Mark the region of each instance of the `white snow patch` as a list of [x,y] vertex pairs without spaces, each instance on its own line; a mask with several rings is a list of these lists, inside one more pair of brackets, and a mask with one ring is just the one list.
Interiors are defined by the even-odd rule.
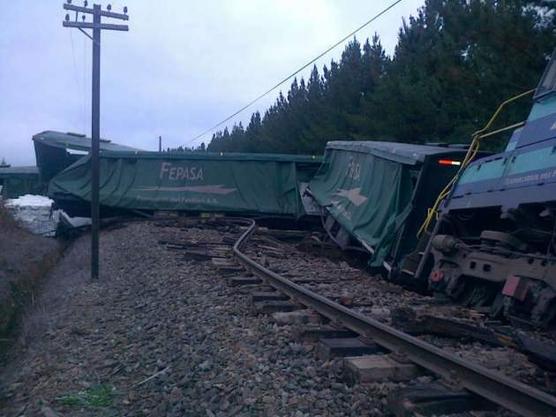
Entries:
[[5,206],[28,206],[37,207],[41,206],[50,208],[54,202],[54,201],[49,198],[45,196],[39,195],[33,195],[27,194],[14,199],[8,199]]
[[59,222],[60,210],[52,210],[53,200],[47,197],[38,195],[31,195],[27,194],[18,198],[6,200],[5,206],[26,230],[30,231],[31,233],[46,236],[54,236]]

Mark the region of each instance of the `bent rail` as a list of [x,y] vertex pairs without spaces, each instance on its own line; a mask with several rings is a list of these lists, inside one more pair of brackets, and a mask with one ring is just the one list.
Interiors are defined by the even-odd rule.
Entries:
[[233,220],[249,227],[236,242],[233,248],[234,255],[243,266],[260,277],[273,287],[331,320],[338,323],[359,334],[367,337],[388,350],[404,356],[414,363],[442,377],[455,382],[467,390],[520,415],[528,417],[544,417],[556,414],[556,397],[491,370],[449,354],[430,344],[349,309],[279,275],[259,264],[243,253],[241,249],[248,239],[256,230],[255,220],[241,219]]

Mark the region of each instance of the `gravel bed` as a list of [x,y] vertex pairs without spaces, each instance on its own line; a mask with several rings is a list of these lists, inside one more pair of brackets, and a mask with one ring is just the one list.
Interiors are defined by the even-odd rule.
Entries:
[[[331,259],[312,253],[299,250],[295,244],[278,242],[275,250],[284,253],[284,260],[266,259],[267,266],[276,272],[281,271],[284,276],[313,277],[319,281],[303,283],[305,287],[337,301],[349,300],[348,306],[359,313],[367,315],[383,323],[392,324],[391,313],[401,308],[443,317],[472,319],[479,325],[489,320],[488,314],[483,314],[427,296],[410,291],[391,283],[360,269],[349,266],[345,261]],[[487,344],[472,340],[468,340],[424,334],[417,337],[460,357],[500,372],[552,394],[556,394],[556,372],[544,370],[528,360],[527,356],[513,349],[504,347],[493,347]],[[256,242],[250,242],[246,252],[260,260],[265,260],[264,250],[258,250]]]
[[12,362],[0,375],[0,406],[2,416],[264,416],[381,416],[385,414],[386,395],[396,384],[378,384],[350,387],[343,383],[340,361],[320,362],[314,358],[314,345],[296,343],[291,326],[276,326],[269,316],[255,316],[250,308],[248,297],[227,286],[220,273],[208,262],[187,260],[179,251],[167,250],[157,242],[161,239],[180,239],[191,242],[220,242],[223,238],[214,230],[162,228],[149,223],[135,223],[119,229],[103,232],[101,236],[101,281],[93,283],[88,281],[88,261],[89,239],[85,236],[77,240],[48,278],[48,283],[34,310],[29,313],[20,343],[12,354]]
[[350,298],[350,303],[354,305],[354,309],[364,313],[382,311],[384,316],[389,315],[390,310],[400,307],[415,306],[430,303],[432,298],[417,294],[390,283],[357,268],[351,267],[346,261],[337,261],[318,255],[301,251],[297,249],[295,244],[284,243],[280,242],[276,244],[277,248],[282,254],[282,259],[268,258],[263,250],[258,249],[255,234],[255,240],[250,240],[244,252],[257,261],[272,270],[294,281],[298,279],[315,280],[314,282],[303,283],[304,286],[327,297],[336,298],[344,296]]

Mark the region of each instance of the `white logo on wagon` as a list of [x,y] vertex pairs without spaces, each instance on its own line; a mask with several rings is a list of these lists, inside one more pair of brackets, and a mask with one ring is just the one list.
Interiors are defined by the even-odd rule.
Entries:
[[177,166],[173,166],[173,164],[168,162],[164,162],[161,164],[160,175],[160,179],[164,179],[165,177],[170,180],[187,180],[196,181],[203,180],[203,169],[199,167]]

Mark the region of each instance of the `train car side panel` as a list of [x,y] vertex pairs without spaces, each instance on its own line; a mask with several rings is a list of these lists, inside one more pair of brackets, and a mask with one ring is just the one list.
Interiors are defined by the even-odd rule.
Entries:
[[[298,156],[263,156],[203,154],[177,154],[141,153],[137,154],[103,153],[101,157],[100,199],[101,205],[120,209],[145,210],[179,210],[205,212],[214,211],[232,213],[282,215],[298,217],[304,214],[300,199],[297,163],[302,165],[300,177],[305,178],[309,169],[316,171],[320,160]],[[86,157],[69,167],[50,181],[49,193],[57,202],[69,196],[89,202],[89,179],[90,159]]]

